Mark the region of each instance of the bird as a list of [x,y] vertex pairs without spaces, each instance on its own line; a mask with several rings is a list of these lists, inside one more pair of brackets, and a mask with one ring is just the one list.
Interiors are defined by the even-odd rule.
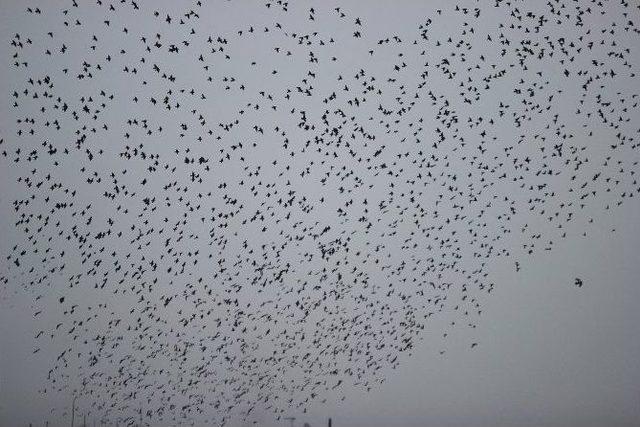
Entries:
[[111,422],[181,425],[231,425],[257,421],[261,411],[282,419],[355,392],[366,394],[378,389],[413,357],[431,327],[442,340],[427,356],[450,357],[449,334],[459,328],[472,335],[471,350],[483,342],[477,336],[485,305],[499,285],[492,277],[505,259],[521,275],[534,255],[555,250],[562,239],[580,243],[611,211],[632,209],[638,201],[638,97],[631,35],[639,12],[627,2],[612,4],[561,0],[540,6],[481,0],[468,7],[454,2],[437,9],[427,5],[400,25],[376,25],[376,10],[355,3],[295,8],[282,0],[246,5],[239,2],[193,2],[169,6],[147,2],[100,2],[27,8],[7,25],[9,105],[0,145],[0,161],[11,189],[2,200],[10,213],[0,281],[34,323],[32,353],[24,356],[49,372],[36,380],[43,394],[66,397],[79,383],[90,410]]

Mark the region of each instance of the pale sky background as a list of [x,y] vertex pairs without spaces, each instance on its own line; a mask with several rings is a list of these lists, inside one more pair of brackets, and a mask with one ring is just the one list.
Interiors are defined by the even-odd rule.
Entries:
[[[187,147],[195,155],[218,155],[219,146],[194,144],[194,133],[180,139],[180,123],[189,123],[189,132],[199,125],[190,110],[197,107],[212,128],[233,120],[241,107],[249,110],[236,135],[246,145],[259,140],[251,126],[263,124],[265,131],[284,122],[293,146],[311,137],[296,130],[299,114],[287,114],[293,105],[303,105],[311,122],[322,128],[323,97],[362,82],[352,78],[362,68],[383,87],[395,64],[406,61],[407,93],[415,89],[424,60],[434,65],[442,58],[441,50],[418,57],[411,41],[419,35],[418,26],[433,19],[432,40],[459,37],[465,21],[449,2],[292,2],[286,14],[261,2],[219,2],[202,6],[192,49],[207,40],[205,34],[229,34],[228,61],[219,56],[209,62],[216,78],[234,77],[236,81],[209,88],[198,58],[145,53],[138,39],[162,32],[165,45],[191,37],[185,28],[165,27],[151,16],[119,9],[108,32],[93,2],[78,1],[80,8],[74,8],[71,1],[31,2],[0,0],[0,84],[4,101],[0,103],[0,149],[11,154],[0,159],[0,277],[8,279],[0,288],[0,426],[69,426],[72,389],[79,385],[71,362],[67,390],[38,392],[49,385],[46,376],[60,350],[75,343],[62,334],[34,354],[36,332],[61,321],[57,298],[63,295],[83,308],[104,302],[125,312],[136,306],[137,295],[106,296],[93,290],[93,280],[70,291],[66,280],[71,273],[59,274],[47,288],[24,285],[29,267],[42,268],[31,258],[18,269],[7,258],[15,244],[28,246],[27,236],[17,228],[13,202],[31,195],[17,179],[37,167],[40,178],[49,171],[64,184],[78,188],[78,208],[93,204],[94,233],[102,229],[103,219],[116,215],[122,230],[136,223],[141,200],[130,198],[130,215],[118,214],[80,174],[81,167],[106,173],[127,168],[129,175],[121,179],[132,188],[146,175],[144,163],[127,163],[116,154],[140,138],[147,150],[176,165],[185,180],[191,170],[181,162]],[[605,211],[603,205],[616,203],[619,192],[597,194],[566,228],[568,239],[558,239],[558,231],[540,216],[526,213],[528,193],[505,181],[496,181],[493,193],[507,195],[522,208],[510,224],[515,232],[504,235],[495,248],[507,248],[513,256],[487,259],[485,282],[496,284],[490,295],[481,294],[482,316],[475,318],[476,329],[447,326],[460,315],[448,310],[430,319],[410,355],[403,355],[397,368],[384,367],[384,381],[367,392],[345,383],[340,394],[347,398],[310,402],[306,414],[292,407],[285,415],[296,417],[296,425],[323,426],[331,416],[334,426],[566,427],[577,426],[637,426],[640,422],[640,285],[640,205],[636,196],[617,208]],[[574,114],[582,92],[575,72],[566,79],[558,62],[532,60],[529,71],[513,70],[469,110],[455,100],[461,89],[433,71],[431,89],[459,108],[461,133],[470,146],[477,145],[477,131],[465,128],[466,116],[485,114],[494,118],[498,100],[511,100],[520,79],[536,81],[535,72],[542,69],[548,85],[535,100],[543,103],[554,92],[553,107],[590,161],[577,173],[588,180],[599,171],[618,132]],[[62,167],[55,167],[44,151],[35,163],[13,163],[10,149],[38,146],[44,139],[58,147],[72,146],[79,122],[68,121],[62,134],[45,129],[39,120],[59,118],[60,112],[39,113],[37,101],[14,109],[12,92],[24,90],[27,78],[41,78],[48,73],[55,79],[55,92],[78,104],[80,96],[96,96],[100,89],[117,96],[96,123],[109,123],[110,131],[89,136],[87,146],[94,151],[105,147],[105,156],[90,164],[80,150]],[[321,39],[336,38],[336,45],[309,48],[324,59],[336,55],[338,62],[316,65],[315,96],[301,104],[281,102],[286,88],[298,86],[309,68],[308,52],[295,41],[264,35],[251,40],[234,38],[238,29],[271,27],[277,21],[290,32],[318,32]],[[317,219],[339,230],[345,225],[333,213],[347,198],[364,196],[374,201],[386,194],[385,179],[342,157],[335,164],[356,169],[374,189],[359,188],[354,195],[342,196],[319,184],[320,173],[291,183],[300,194],[327,197],[326,205],[301,221]],[[497,26],[510,14],[488,2],[466,1],[459,4],[482,9],[482,20],[475,21],[468,67],[481,55],[500,63],[500,52],[485,43],[485,33],[515,33]],[[619,29],[612,37],[617,49],[630,48],[625,57],[633,71],[611,61],[619,76],[606,83],[612,97],[640,92],[637,76],[639,35]],[[177,77],[176,88],[194,88],[208,100],[181,100],[181,113],[149,107],[147,94],[134,82],[149,78],[148,88],[160,102],[168,86],[149,68],[153,62]],[[512,156],[536,156],[533,134],[553,135],[544,115],[519,129],[507,125],[490,128],[500,148],[523,138],[528,143],[515,145]],[[278,181],[277,169],[269,167],[272,159],[304,170],[312,156],[290,159],[268,140],[246,154],[248,164],[263,166],[263,182]],[[139,67],[139,76],[97,72],[94,79],[75,80],[84,62],[101,63],[108,53],[122,66]],[[220,181],[235,182],[245,177],[239,164],[218,165],[213,161],[201,187],[215,192]],[[572,172],[561,168],[557,176],[539,178],[558,194],[543,206],[552,213],[562,201],[575,201],[578,196],[566,192]],[[436,124],[429,122],[437,111],[421,92],[421,103],[409,116],[425,118],[423,137],[427,151],[436,138]],[[146,140],[125,124],[129,117],[148,118],[151,127],[164,126],[164,135]],[[239,232],[226,256],[232,259],[244,237],[258,245],[269,240],[236,222],[225,233]],[[160,17],[196,7],[194,2],[139,2],[142,11],[162,10]],[[519,230],[525,223],[554,247],[527,255],[521,246],[530,242]],[[27,70],[14,68],[12,40],[17,32],[35,44],[19,54],[30,61]],[[589,18],[595,35],[614,18],[622,25],[621,5],[604,2],[608,14]],[[91,421],[104,414],[89,413],[102,397],[82,396],[77,399],[76,426],[84,413]],[[638,171],[639,149],[612,153],[626,171]],[[607,48],[596,49],[565,65],[572,70],[595,59],[608,62]],[[386,135],[383,127],[374,122],[368,127],[378,134],[372,145],[394,146],[402,136]],[[628,103],[630,121],[620,131],[637,139],[640,113]],[[18,129],[30,129],[16,120],[38,116],[37,134],[32,140],[17,135]],[[257,426],[290,425],[267,410],[257,412]],[[161,200],[167,175],[151,180],[144,192]],[[357,109],[358,121],[377,114],[378,100]],[[437,171],[465,175],[468,169],[454,160],[448,168],[439,163]],[[84,271],[71,247],[67,249],[68,270]],[[112,243],[124,252],[154,254],[154,248],[138,252],[124,240]],[[397,35],[403,40],[402,47],[379,45],[377,40]],[[497,235],[501,221],[495,216],[485,217],[488,232]],[[272,103],[257,94],[261,89],[275,96],[278,112],[266,111]],[[363,39],[352,38],[354,17],[361,17]],[[400,245],[400,239],[371,237],[372,244]],[[572,33],[572,22],[565,26],[548,33],[555,38]],[[257,100],[267,106],[253,116],[246,104]],[[294,52],[292,59],[274,54],[273,45]],[[621,179],[621,191],[637,192],[637,185]],[[517,7],[544,10],[545,6],[526,0]],[[64,27],[62,20],[82,19],[83,27]],[[192,224],[188,230],[206,237],[209,229]],[[640,22],[640,10],[629,8],[627,19]],[[348,21],[335,20],[334,6],[348,14]],[[468,260],[476,248],[462,244],[461,254]],[[230,418],[228,426],[252,425],[238,417]],[[441,190],[426,188],[425,205]],[[246,200],[247,212],[260,208],[258,200]],[[386,151],[378,161],[394,162],[394,152]],[[254,296],[248,290],[241,298],[260,301],[270,296]],[[65,250],[64,238],[54,240],[55,251]],[[373,280],[387,280],[381,271],[370,270]],[[391,90],[383,96],[390,106],[397,94]],[[98,35],[97,50],[90,50],[92,33]],[[315,7],[316,23],[308,20],[308,8]],[[42,8],[42,16],[27,13],[25,8]],[[64,42],[69,51],[64,56],[56,53]],[[228,190],[242,199],[246,189]],[[449,272],[443,279],[455,282],[460,278]],[[489,215],[501,214],[498,200]],[[201,264],[192,274],[209,274]],[[126,131],[135,135],[129,142],[121,138]],[[410,187],[398,180],[397,193]],[[196,418],[193,425],[216,425]],[[580,289],[573,284],[577,276],[585,283]],[[129,101],[134,94],[140,96],[140,105]],[[42,54],[47,47],[55,53],[51,58]],[[594,135],[586,137],[585,119]],[[462,263],[471,271],[476,260]],[[136,416],[129,407],[121,416]],[[212,205],[225,209],[219,197]],[[225,84],[234,84],[235,90],[224,91]],[[194,200],[197,186],[186,194]],[[181,214],[168,208],[162,215]],[[444,205],[444,216],[455,214]],[[188,310],[190,302],[175,302]],[[410,140],[413,129],[403,128]],[[400,232],[413,230],[405,223]],[[251,60],[259,62],[255,72]]]

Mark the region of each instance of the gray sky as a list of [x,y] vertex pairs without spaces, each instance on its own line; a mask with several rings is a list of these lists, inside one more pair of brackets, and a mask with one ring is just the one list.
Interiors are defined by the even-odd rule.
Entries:
[[296,424],[324,425],[330,415],[336,426],[632,426],[640,419],[638,244],[638,96],[637,59],[639,7],[611,2],[522,3],[468,2],[297,2],[285,6],[276,2],[152,2],[97,4],[77,0],[28,4],[5,0],[0,6],[2,101],[0,105],[0,236],[0,425],[70,425],[72,396],[77,395],[76,416],[135,424],[143,407],[147,425],[285,425],[284,416],[296,416]]

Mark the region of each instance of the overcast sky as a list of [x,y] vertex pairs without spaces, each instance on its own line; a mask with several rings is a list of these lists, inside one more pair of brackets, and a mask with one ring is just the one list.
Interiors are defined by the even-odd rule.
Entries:
[[548,5],[533,1],[387,2],[146,2],[76,1],[0,2],[2,104],[0,110],[0,426],[70,425],[74,394],[76,420],[135,425],[143,407],[145,425],[290,425],[283,417],[296,417],[295,424],[347,426],[635,426],[640,421],[640,286],[640,205],[638,201],[639,121],[638,40],[639,7],[611,2],[566,1]]

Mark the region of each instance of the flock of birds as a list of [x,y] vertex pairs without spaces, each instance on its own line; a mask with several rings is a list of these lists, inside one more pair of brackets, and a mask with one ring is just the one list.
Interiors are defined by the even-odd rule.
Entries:
[[434,318],[449,316],[440,353],[445,355],[446,337],[454,328],[476,328],[484,302],[494,288],[489,275],[491,264],[505,258],[517,271],[531,254],[552,249],[560,240],[585,235],[596,211],[605,215],[638,196],[640,93],[633,48],[639,41],[640,3],[625,0],[461,1],[423,7],[424,15],[411,14],[397,30],[376,22],[375,10],[355,13],[359,3],[240,2],[95,0],[30,4],[16,22],[10,45],[11,76],[6,79],[13,127],[0,130],[0,160],[11,185],[2,186],[15,230],[2,257],[1,281],[4,298],[28,294],[40,328],[34,332],[34,349],[51,367],[39,393],[79,396],[106,419],[127,423],[230,424],[266,410],[278,417],[305,412],[311,403],[344,398],[349,387],[370,392],[410,355]]

